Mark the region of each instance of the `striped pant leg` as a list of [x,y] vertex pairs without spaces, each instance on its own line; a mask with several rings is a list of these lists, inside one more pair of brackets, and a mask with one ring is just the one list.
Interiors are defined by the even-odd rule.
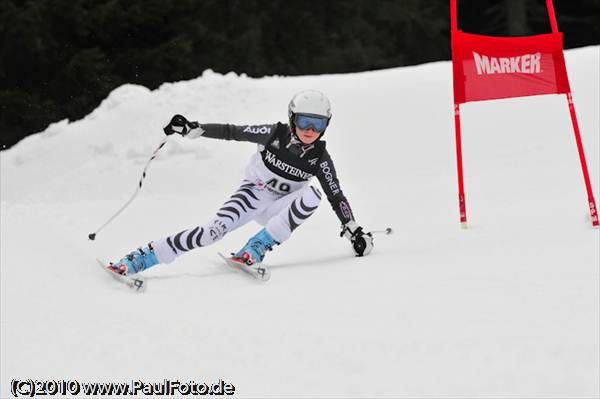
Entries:
[[321,191],[313,186],[309,185],[291,194],[280,199],[258,216],[255,220],[259,223],[265,226],[270,235],[277,241],[281,243],[288,239],[296,228],[304,222],[315,212],[319,205],[322,195]]
[[170,263],[179,256],[193,249],[210,245],[218,241],[228,233],[249,222],[257,213],[262,211],[274,201],[273,197],[258,189],[251,182],[244,180],[241,185],[217,212],[215,217],[209,223],[191,228],[153,242],[154,251],[160,263]]

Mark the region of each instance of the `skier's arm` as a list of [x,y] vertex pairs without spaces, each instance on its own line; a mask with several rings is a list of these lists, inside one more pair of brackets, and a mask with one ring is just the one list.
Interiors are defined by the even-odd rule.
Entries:
[[217,124],[212,123],[210,124],[200,124],[200,127],[203,131],[202,136],[205,137],[219,139],[251,142],[259,144],[266,144],[271,136],[277,128],[279,124],[247,125]]
[[216,123],[202,124],[195,122],[191,122],[181,115],[175,115],[164,129],[165,134],[167,135],[176,133],[189,138],[205,137],[225,140],[246,141],[261,144],[266,144],[271,136],[277,128],[279,124],[249,125],[215,124]]
[[324,191],[332,207],[342,224],[342,230],[340,236],[346,237],[352,245],[354,251],[357,256],[363,256],[369,254],[373,247],[373,239],[371,233],[365,233],[362,227],[355,222],[354,216],[347,200],[341,189],[333,163],[330,156],[326,150],[318,162],[318,167],[317,176]]
[[341,189],[337,174],[331,158],[327,150],[325,150],[318,162],[317,177],[333,209],[340,221],[342,225],[344,225],[354,220],[354,216],[347,200]]

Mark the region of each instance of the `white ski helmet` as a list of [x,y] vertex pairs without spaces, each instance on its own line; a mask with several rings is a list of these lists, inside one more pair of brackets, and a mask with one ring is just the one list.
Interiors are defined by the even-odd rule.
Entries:
[[304,90],[294,95],[288,106],[288,114],[290,126],[292,128],[292,132],[295,132],[294,125],[295,116],[299,114],[326,118],[328,125],[332,115],[330,102],[324,94],[316,90]]

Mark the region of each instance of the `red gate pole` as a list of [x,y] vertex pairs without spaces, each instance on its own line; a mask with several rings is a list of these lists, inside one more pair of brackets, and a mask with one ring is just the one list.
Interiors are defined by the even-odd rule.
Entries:
[[[460,115],[460,104],[456,98],[456,87],[454,89],[455,98],[454,105],[455,133],[457,161],[458,186],[459,202],[460,222],[462,228],[467,228],[466,207],[464,188],[462,152]],[[458,29],[457,18],[457,7],[456,0],[450,0],[451,32],[453,63],[453,71],[456,67],[456,60],[454,59],[455,51],[455,33]],[[453,83],[456,85],[456,73],[453,73]]]
[[[574,132],[577,147],[583,174],[585,184],[588,198],[588,204],[590,212],[593,227],[600,227],[599,222],[596,204],[593,193],[583,146],[573,100],[570,90],[566,95]],[[547,9],[551,27],[553,33],[558,33],[558,28],[555,13],[552,0],[546,0]],[[568,76],[566,78],[568,82]]]
[[454,103],[455,125],[455,134],[456,146],[457,162],[458,182],[459,200],[459,204],[460,218],[461,228],[467,228],[466,207],[464,188],[462,157],[461,132],[460,117],[460,106],[458,103]]
[[550,22],[551,28],[553,33],[558,33],[558,29],[557,22],[553,5],[552,0],[546,0],[547,10]]
[[593,227],[600,227],[596,204],[593,194],[584,151],[574,105],[571,92],[570,91],[567,95],[568,104],[572,122],[582,170],[588,198],[588,204],[590,212]]
[[451,28],[451,33],[455,32],[457,29],[457,9],[456,0],[450,0]]

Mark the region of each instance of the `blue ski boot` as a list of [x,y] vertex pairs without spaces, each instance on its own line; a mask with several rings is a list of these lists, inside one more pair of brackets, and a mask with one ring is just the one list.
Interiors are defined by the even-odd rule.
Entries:
[[134,274],[147,269],[159,263],[154,252],[151,242],[147,247],[134,250],[119,261],[115,263],[111,263],[107,268],[111,271],[121,275]]
[[234,255],[233,259],[240,263],[244,262],[246,265],[250,266],[263,261],[266,251],[271,251],[275,245],[280,244],[272,238],[265,228],[264,228],[255,235],[249,239],[245,246]]

